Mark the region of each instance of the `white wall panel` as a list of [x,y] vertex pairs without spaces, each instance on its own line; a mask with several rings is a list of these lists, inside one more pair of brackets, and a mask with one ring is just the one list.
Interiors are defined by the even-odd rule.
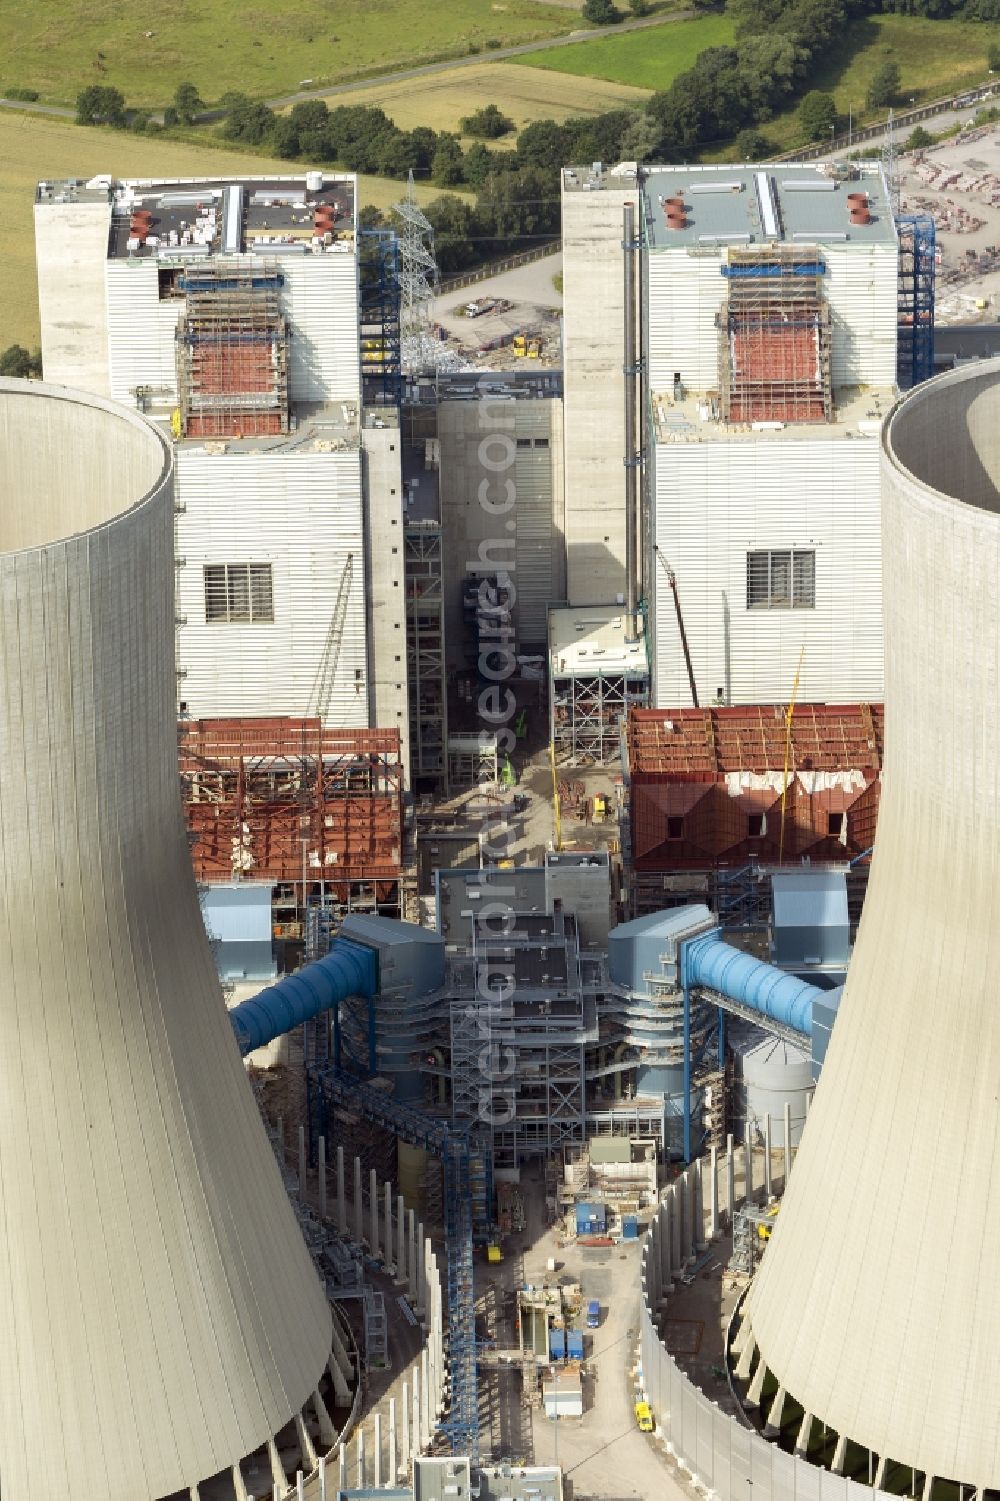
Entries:
[[[316,712],[314,690],[348,554],[353,554],[353,575],[328,722],[343,727],[362,727],[368,724],[368,699],[360,452],[207,455],[204,450],[182,447],[177,452],[178,493],[185,508],[177,521],[177,549],[184,562],[178,569],[178,655],[183,674],[179,694],[193,717],[282,714],[299,715]],[[205,623],[204,565],[242,561],[272,562],[275,622],[256,624]]]
[[[857,436],[780,441],[766,438],[657,446],[655,452],[656,542],[675,571],[700,699],[707,703],[721,687],[735,703],[787,701],[804,646],[799,700],[838,702],[882,698],[881,554],[877,439]],[[746,559],[751,549],[815,549],[815,609],[746,609]],[[655,582],[655,692],[658,707],[686,706],[690,696],[672,596],[662,568]]]
[[158,268],[155,260],[109,260],[107,264],[107,305],[108,353],[111,395],[129,405],[135,405],[135,391],[138,386],[149,386],[169,400],[175,401],[177,389],[176,374],[175,331],[184,306],[183,299],[175,298],[159,301]]
[[358,338],[358,309],[357,260],[353,251],[278,260],[284,279],[282,306],[290,325],[289,378],[291,400],[311,402],[358,401],[360,396],[360,362]]
[[648,354],[651,390],[672,391],[674,372],[680,372],[684,386],[693,393],[718,388],[718,333],[715,320],[727,292],[727,282],[720,272],[725,260],[720,251],[679,248],[652,252],[648,254],[649,340]]

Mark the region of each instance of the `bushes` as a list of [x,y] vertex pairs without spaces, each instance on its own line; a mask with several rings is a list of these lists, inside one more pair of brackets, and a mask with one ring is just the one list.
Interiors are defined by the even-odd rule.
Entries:
[[33,102],[39,99],[39,91],[35,89],[11,86],[7,88],[3,92],[6,98],[13,101]]
[[496,139],[512,132],[516,126],[514,120],[503,114],[496,104],[490,103],[471,115],[461,119],[460,126],[463,133],[480,139]]

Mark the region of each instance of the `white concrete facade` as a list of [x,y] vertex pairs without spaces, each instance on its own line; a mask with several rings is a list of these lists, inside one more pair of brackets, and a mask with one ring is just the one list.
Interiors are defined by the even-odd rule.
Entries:
[[[747,434],[730,439],[661,443],[654,448],[654,535],[661,555],[674,569],[700,702],[748,703],[789,701],[801,657],[798,697],[804,702],[880,701],[883,689],[879,455],[876,435],[819,426],[814,437]],[[662,707],[690,707],[690,689],[672,592],[664,567],[657,562],[653,573],[655,702]],[[807,553],[814,557],[814,604],[806,608],[762,608],[748,603],[748,556],[764,551]]]
[[231,1031],[201,920],[181,811],[175,754],[172,469],[170,444],[136,414],[61,387],[4,382],[0,384],[0,484],[6,501],[0,523],[0,802],[2,806],[0,937],[0,1208],[0,1474],[10,1496],[58,1497],[88,1490],[112,1501],[150,1501],[190,1490],[267,1444],[312,1398],[331,1354],[331,1313],[292,1211]]
[[[176,450],[177,490],[181,509],[177,517],[178,696],[190,718],[317,714],[321,663],[332,652],[336,666],[325,719],[337,727],[360,728],[369,724],[369,675],[365,610],[365,530],[362,496],[362,455],[358,447],[335,452],[223,453],[183,443]],[[272,618],[249,624],[207,619],[205,568],[252,563],[271,569]],[[345,576],[350,578],[339,644],[328,641]]]
[[604,175],[593,191],[582,187],[587,175],[564,171],[562,191],[564,398],[565,532],[567,567],[567,602],[572,606],[612,604],[625,592],[625,440],[623,207],[627,203],[639,204],[636,183]]
[[1000,360],[943,375],[899,402],[883,429],[884,564],[886,629],[886,745],[877,843],[862,921],[837,1022],[775,1233],[749,1297],[750,1339],[777,1385],[826,1429],[918,1474],[916,1484],[931,1499],[934,1478],[985,1493],[1000,1486],[1000,1442],[995,1401],[1000,1261],[995,1215],[1000,1171],[998,1139],[996,970],[1000,899],[995,873],[1000,824],[997,723],[1000,658],[996,584],[1000,566]]

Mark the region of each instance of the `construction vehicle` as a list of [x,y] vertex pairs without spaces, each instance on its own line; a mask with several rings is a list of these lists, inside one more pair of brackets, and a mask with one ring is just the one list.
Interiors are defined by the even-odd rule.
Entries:
[[527,342],[526,337],[522,334],[517,334],[513,336],[512,345],[515,356],[521,358],[525,357],[527,352]]
[[[773,1224],[767,1223],[758,1223],[757,1228],[758,1238],[763,1241],[767,1241],[771,1236],[773,1229]],[[776,1203],[767,1207],[764,1212],[768,1219],[772,1221],[778,1214],[780,1210],[780,1204]]]
[[638,1427],[641,1432],[654,1432],[654,1420],[651,1408],[645,1400],[637,1400],[634,1405],[634,1412]]
[[527,358],[536,359],[540,358],[542,347],[542,341],[538,338],[528,339],[526,351]]

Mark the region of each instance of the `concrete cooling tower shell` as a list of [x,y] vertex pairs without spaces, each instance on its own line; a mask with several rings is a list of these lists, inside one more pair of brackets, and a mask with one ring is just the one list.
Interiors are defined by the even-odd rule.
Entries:
[[238,1054],[202,925],[181,815],[176,754],[174,657],[172,457],[168,443],[138,415],[64,388],[0,380],[0,1210],[0,1484],[5,1498],[93,1495],[108,1501],[155,1501],[181,1494],[263,1446],[313,1397],[331,1348],[331,1312],[295,1220]]
[[1000,360],[936,378],[897,403],[883,429],[883,535],[886,665],[886,748],[877,846],[860,931],[832,1041],[773,1240],[748,1299],[750,1329],[769,1376],[762,1389],[780,1389],[814,1419],[807,1443],[814,1454],[822,1431],[835,1468],[851,1467],[850,1440],[874,1456],[874,1484],[888,1487],[893,1465],[906,1466],[906,1491],[947,1480],[986,1489],[1000,1487],[1000,1424],[997,1420],[997,1377],[1000,1346],[1000,887]]

